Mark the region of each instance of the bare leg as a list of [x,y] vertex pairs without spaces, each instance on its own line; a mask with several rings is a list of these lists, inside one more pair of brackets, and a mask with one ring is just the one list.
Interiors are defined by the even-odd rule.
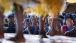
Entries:
[[41,18],[40,16],[39,20],[39,24],[40,34],[40,38],[47,38],[44,28],[44,23],[45,21],[42,16]]
[[57,34],[56,26],[58,21],[58,19],[57,18],[53,18],[52,20],[51,29],[49,33],[50,36],[53,36]]
[[23,18],[23,11],[22,6],[18,5],[14,3],[15,12],[16,20],[16,25],[17,35],[13,38],[12,38],[9,40],[20,42],[24,42],[25,40],[23,36],[22,24]]
[[0,5],[0,38],[4,38],[4,33],[3,22],[3,17],[4,7],[3,9]]

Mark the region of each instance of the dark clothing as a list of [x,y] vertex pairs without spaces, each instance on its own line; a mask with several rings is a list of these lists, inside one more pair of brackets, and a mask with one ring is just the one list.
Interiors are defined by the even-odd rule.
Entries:
[[76,37],[76,27],[75,25],[73,29],[69,31],[64,34],[65,36]]
[[24,34],[29,34],[25,26],[23,29]]
[[8,33],[15,33],[16,32],[15,23],[4,23],[4,27],[9,27],[3,32]]
[[73,26],[76,26],[76,24],[75,22]]
[[24,33],[25,34],[29,34],[27,30],[25,28]]

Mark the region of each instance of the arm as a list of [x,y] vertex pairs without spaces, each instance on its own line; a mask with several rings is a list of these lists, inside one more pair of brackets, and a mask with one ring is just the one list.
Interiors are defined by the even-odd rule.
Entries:
[[56,34],[58,35],[62,35],[61,30],[61,26],[59,20],[58,23],[56,26],[57,27]]
[[62,35],[64,35],[64,30],[62,25],[61,30]]

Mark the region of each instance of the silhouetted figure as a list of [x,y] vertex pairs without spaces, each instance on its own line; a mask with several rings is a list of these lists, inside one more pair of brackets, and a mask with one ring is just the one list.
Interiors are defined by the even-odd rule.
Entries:
[[16,31],[14,19],[14,16],[13,15],[9,15],[8,18],[8,23],[4,24],[4,27],[8,27],[7,30],[4,31],[7,33],[15,33]]

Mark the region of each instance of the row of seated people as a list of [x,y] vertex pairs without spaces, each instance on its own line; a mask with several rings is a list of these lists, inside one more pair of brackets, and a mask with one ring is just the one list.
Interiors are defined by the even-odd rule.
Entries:
[[[52,22],[52,18],[50,17],[46,17],[45,21],[44,30],[45,28],[45,33],[48,35],[51,29],[51,33],[54,32],[58,32],[62,34],[66,33],[67,31],[74,30],[76,31],[76,29],[74,29],[76,24],[76,18],[75,20],[76,16],[69,13],[65,15],[64,18],[65,19],[59,18],[58,17],[58,22],[56,27],[54,28],[56,29],[52,29],[52,24],[51,26]],[[37,34],[38,36],[39,32],[39,18],[35,16],[30,16],[30,18],[25,18],[22,24],[22,26],[24,34]],[[14,24],[16,24],[14,20],[15,20],[13,15],[9,15],[8,18],[9,19],[5,19],[4,26],[4,32],[7,33],[16,33],[16,25]],[[55,20],[54,22],[56,22]],[[54,25],[55,25],[55,24],[54,23]]]

